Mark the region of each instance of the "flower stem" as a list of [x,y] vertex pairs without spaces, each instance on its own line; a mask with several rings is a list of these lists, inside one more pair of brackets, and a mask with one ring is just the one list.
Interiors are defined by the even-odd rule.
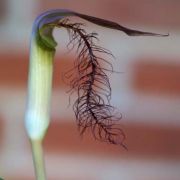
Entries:
[[46,174],[44,162],[43,153],[42,141],[40,140],[31,140],[31,143],[33,155],[34,169],[35,167],[36,179],[39,180],[46,180]]

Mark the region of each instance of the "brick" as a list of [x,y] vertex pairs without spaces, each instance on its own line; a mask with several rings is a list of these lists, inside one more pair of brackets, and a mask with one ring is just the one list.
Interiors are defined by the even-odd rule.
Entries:
[[7,85],[11,86],[22,85],[24,86],[27,82],[28,64],[28,55],[26,54],[16,54],[10,53],[12,54],[0,54],[0,85]]
[[180,96],[180,65],[178,64],[157,63],[156,61],[147,59],[147,61],[146,62],[140,61],[136,64],[134,65],[133,80],[133,87],[136,91],[144,93],[163,94],[165,95]]
[[180,137],[180,129],[178,128],[149,126],[144,124],[145,125],[140,125],[134,124],[124,125],[123,128],[125,132],[127,137],[126,142],[128,148],[128,152],[122,148],[117,146],[111,145],[97,141],[95,141],[90,133],[86,133],[82,139],[80,137],[75,123],[70,122],[70,120],[67,120],[67,123],[60,121],[56,120],[51,124],[45,139],[45,148],[47,152],[54,153],[60,153],[62,152],[78,154],[79,153],[91,154],[99,156],[118,157],[132,157],[155,158],[176,159],[180,159],[180,145],[177,140],[178,137]]

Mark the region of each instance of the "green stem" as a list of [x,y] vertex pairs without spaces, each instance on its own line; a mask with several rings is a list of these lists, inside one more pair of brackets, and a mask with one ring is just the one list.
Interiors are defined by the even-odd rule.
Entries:
[[36,175],[36,179],[39,180],[46,180],[46,174],[44,160],[43,156],[43,152],[42,141],[40,140],[31,140],[32,151],[33,157],[34,166]]

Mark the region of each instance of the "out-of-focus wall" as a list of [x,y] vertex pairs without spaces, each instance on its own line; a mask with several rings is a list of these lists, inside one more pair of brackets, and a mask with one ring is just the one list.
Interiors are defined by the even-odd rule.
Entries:
[[109,19],[132,28],[166,34],[170,33],[170,37],[129,37],[120,32],[104,29],[86,22],[88,31],[98,32],[101,46],[111,50],[117,59],[112,61],[115,70],[123,73],[108,73],[112,87],[112,97],[111,102],[123,115],[120,125],[126,134],[127,151],[122,148],[95,141],[90,133],[86,133],[82,139],[79,135],[72,108],[68,106],[69,102],[68,87],[62,80],[62,74],[72,67],[75,55],[72,53],[68,54],[66,48],[68,40],[67,33],[63,30],[55,30],[54,34],[59,44],[55,60],[51,122],[44,144],[48,178],[54,180],[64,179],[73,180],[117,180],[121,179],[128,180],[179,180],[180,174],[180,145],[178,141],[180,134],[180,53],[180,32],[179,15],[180,2],[176,1],[160,0],[156,1],[144,0],[133,1],[127,0],[93,0],[89,1],[75,0],[38,0],[1,0],[0,5],[0,119],[0,176],[8,180],[22,180],[34,179],[34,175],[30,147],[24,128],[24,116],[26,100],[27,80],[28,69],[29,39],[34,18],[41,12],[48,9],[59,8],[72,9],[87,14]]

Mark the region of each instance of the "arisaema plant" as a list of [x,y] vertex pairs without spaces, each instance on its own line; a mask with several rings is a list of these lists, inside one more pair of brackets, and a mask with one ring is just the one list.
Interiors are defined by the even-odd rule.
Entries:
[[[113,144],[118,144],[124,146],[124,132],[116,126],[117,122],[121,117],[117,117],[113,115],[114,107],[110,104],[111,92],[111,87],[106,71],[113,71],[111,63],[107,59],[103,58],[103,54],[112,55],[109,51],[95,44],[98,34],[96,33],[87,33],[84,28],[84,24],[77,22],[72,22],[70,19],[71,16],[76,16],[83,19],[100,26],[123,32],[130,36],[167,36],[158,34],[130,29],[111,21],[67,10],[58,9],[48,11],[38,16],[35,21],[33,26],[31,38],[30,53],[29,75],[28,84],[28,95],[26,112],[25,117],[25,122],[26,130],[32,146],[32,151],[35,170],[37,180],[45,180],[46,176],[43,155],[42,142],[44,138],[50,122],[50,106],[52,85],[53,63],[57,44],[53,36],[53,32],[54,28],[65,28],[69,33],[70,41],[68,42],[77,48],[77,57],[75,60],[74,66],[66,75],[70,80],[71,91],[77,91],[77,99],[74,104],[73,108],[80,132],[82,134],[88,129],[90,129],[95,139]],[[103,67],[103,64],[109,65],[110,68]]]

